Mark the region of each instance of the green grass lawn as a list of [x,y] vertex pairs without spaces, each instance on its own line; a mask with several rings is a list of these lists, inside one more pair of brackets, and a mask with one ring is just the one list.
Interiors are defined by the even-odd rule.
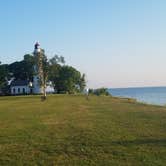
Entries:
[[0,165],[65,165],[119,165],[130,165],[135,166],[152,165],[156,166],[161,165],[166,166],[166,108],[164,107],[141,104],[130,100],[107,97],[90,96],[89,102],[84,96],[56,95],[54,96],[49,96],[47,101],[41,102],[39,96],[0,97]]

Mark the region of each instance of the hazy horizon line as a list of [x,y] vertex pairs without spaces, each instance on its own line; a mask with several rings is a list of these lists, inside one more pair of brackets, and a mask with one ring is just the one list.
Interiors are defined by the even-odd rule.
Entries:
[[107,88],[110,89],[125,89],[132,88],[130,89],[135,88],[166,88],[166,84],[165,86],[136,86],[122,87],[117,87]]

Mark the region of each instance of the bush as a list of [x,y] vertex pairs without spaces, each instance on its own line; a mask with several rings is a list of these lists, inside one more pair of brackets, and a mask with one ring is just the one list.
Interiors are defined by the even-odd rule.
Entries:
[[110,93],[109,93],[107,88],[99,88],[97,89],[89,89],[89,94],[93,94],[98,96],[102,95],[106,96],[110,96]]

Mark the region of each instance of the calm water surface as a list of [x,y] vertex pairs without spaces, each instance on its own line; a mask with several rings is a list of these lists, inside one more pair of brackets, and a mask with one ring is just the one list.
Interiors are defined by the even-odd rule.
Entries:
[[127,97],[136,99],[138,101],[147,103],[151,104],[162,105],[166,105],[166,87],[145,87],[141,88],[123,88],[109,89],[109,91],[113,96],[122,97]]

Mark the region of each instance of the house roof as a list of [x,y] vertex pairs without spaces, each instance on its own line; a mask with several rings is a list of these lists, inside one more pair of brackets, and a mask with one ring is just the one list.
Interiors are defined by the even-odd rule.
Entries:
[[11,86],[25,86],[29,85],[29,81],[27,80],[16,80],[11,82]]

